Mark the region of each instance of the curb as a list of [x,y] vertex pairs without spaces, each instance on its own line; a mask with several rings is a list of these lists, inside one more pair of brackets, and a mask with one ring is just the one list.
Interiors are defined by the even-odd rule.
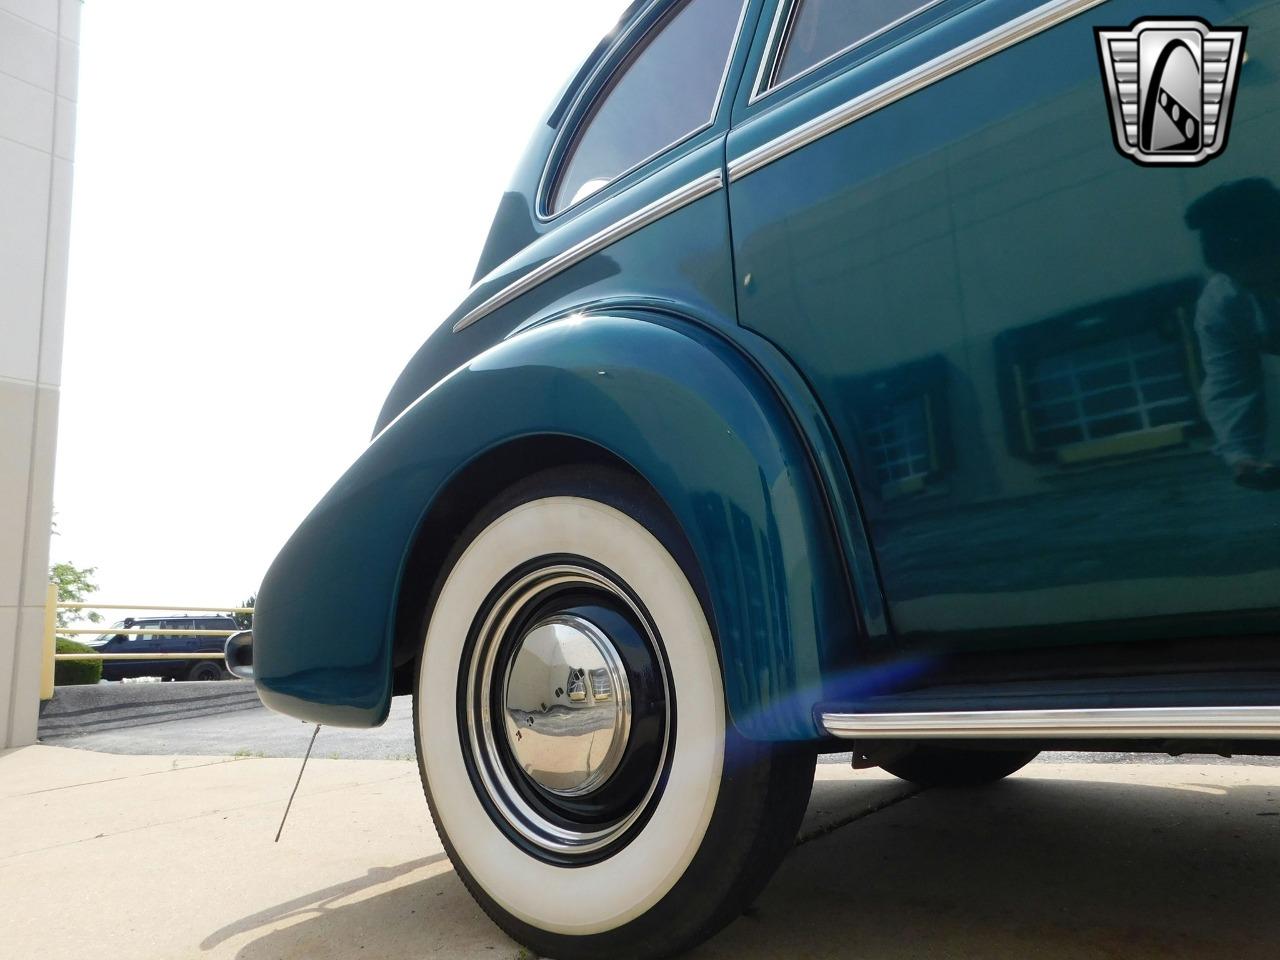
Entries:
[[209,682],[131,683],[108,683],[93,685],[58,687],[52,700],[42,703],[38,729],[39,740],[48,741],[95,732],[112,730],[257,708],[261,706],[254,685],[249,681],[232,680]]

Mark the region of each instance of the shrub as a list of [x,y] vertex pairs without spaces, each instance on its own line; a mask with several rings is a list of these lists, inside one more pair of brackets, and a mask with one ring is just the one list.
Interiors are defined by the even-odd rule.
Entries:
[[[102,660],[68,660],[55,662],[55,686],[97,684],[102,678]],[[68,639],[58,638],[56,642],[56,652],[60,654],[93,652],[88,646]]]

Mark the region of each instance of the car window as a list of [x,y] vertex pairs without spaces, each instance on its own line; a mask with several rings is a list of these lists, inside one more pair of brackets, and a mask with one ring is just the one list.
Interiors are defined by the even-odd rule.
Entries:
[[125,622],[122,620],[112,623],[108,632],[102,634],[97,637],[94,642],[99,643],[105,643],[113,641],[119,635],[116,631],[120,629],[125,629]]
[[586,198],[631,169],[710,124],[745,0],[685,0],[641,41],[584,120],[555,186],[551,212],[556,213]]
[[159,634],[153,631],[160,629],[161,625],[159,621],[149,620],[151,621],[137,621],[132,625],[136,629],[148,631],[148,632],[135,635],[131,635],[131,638],[140,642],[153,642],[158,639]]
[[838,54],[867,41],[939,2],[939,0],[795,0],[788,18],[788,23],[770,86],[775,86],[791,79]]

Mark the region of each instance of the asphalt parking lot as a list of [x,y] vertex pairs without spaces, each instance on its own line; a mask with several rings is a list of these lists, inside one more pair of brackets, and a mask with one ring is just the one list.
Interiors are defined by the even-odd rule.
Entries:
[[[876,771],[822,764],[800,842],[752,910],[692,956],[704,958],[1044,958],[1274,958],[1280,945],[1280,768],[1242,765],[1062,764],[1037,762],[1003,784],[979,790],[917,791]],[[298,763],[289,759],[119,755],[36,745],[0,755],[0,942],[12,957],[285,960],[525,957],[476,908],[452,871],[430,823],[412,761],[317,760],[309,768],[280,844],[271,842]]]
[[[123,754],[279,757],[301,757],[308,746],[313,726],[265,709],[256,698],[249,683],[203,683],[151,685],[145,693],[164,696],[169,701],[184,700],[180,713],[173,702],[135,711],[119,719],[106,710],[95,713],[88,724],[67,727],[42,716],[40,731],[41,742],[103,752]],[[332,759],[405,760],[414,759],[411,697],[394,697],[387,724],[371,730],[355,730],[333,727],[324,727],[316,741],[314,757]],[[219,695],[205,710],[197,708],[200,687]],[[231,690],[243,688],[248,696],[243,700],[231,695]],[[114,692],[131,692],[117,688]]]
[[[166,702],[131,711],[122,719],[97,711],[84,726],[59,723],[47,716],[41,719],[40,737],[43,743],[102,752],[133,755],[178,755],[235,757],[301,758],[307,749],[313,726],[267,710],[254,698],[249,684],[233,683],[152,685],[145,693],[164,697]],[[331,727],[323,728],[315,743],[314,757],[329,759],[406,760],[414,758],[411,697],[394,697],[386,724],[373,730],[354,730]],[[1163,755],[1071,753],[1050,753],[1042,759],[1055,763],[1198,764],[1280,766],[1280,757],[1251,757],[1229,758],[1213,756],[1170,757]],[[849,764],[849,754],[830,754],[819,758],[824,764]],[[220,698],[202,708],[198,706],[201,689],[215,691]],[[174,710],[172,700],[186,699],[186,709]],[[116,684],[113,693],[130,692]]]

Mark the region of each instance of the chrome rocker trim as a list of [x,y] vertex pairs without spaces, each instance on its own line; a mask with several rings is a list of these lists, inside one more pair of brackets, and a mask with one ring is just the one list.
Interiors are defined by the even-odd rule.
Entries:
[[1280,739],[1280,707],[1265,706],[1068,709],[891,713],[823,713],[820,721],[830,735],[845,739],[1017,738],[1021,739],[1086,738],[1150,739],[1155,738],[1199,739]]
[[728,164],[729,182],[734,182],[801,148],[924,88],[1101,4],[1107,0],[1053,0],[906,73],[866,92],[843,104],[742,155]]
[[641,208],[550,258],[501,289],[465,315],[453,325],[452,332],[457,333],[551,278],[620,240],[682,208],[721,189],[724,184],[722,173],[718,169],[701,177]]

